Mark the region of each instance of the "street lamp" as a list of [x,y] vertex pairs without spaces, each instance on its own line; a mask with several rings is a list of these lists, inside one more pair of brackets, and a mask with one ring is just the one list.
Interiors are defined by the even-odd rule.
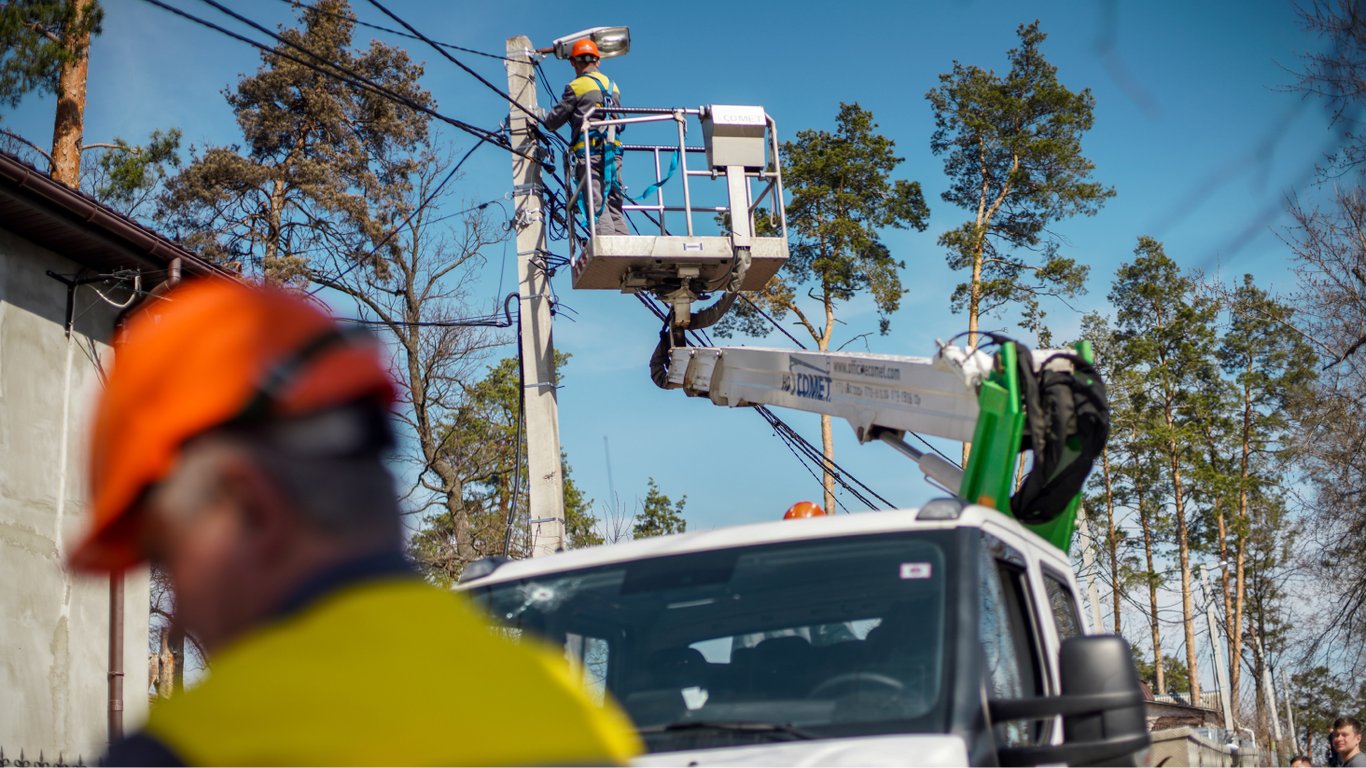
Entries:
[[537,53],[554,54],[556,58],[566,60],[570,58],[570,51],[575,43],[583,39],[591,39],[598,47],[601,58],[610,58],[628,53],[630,49],[630,32],[628,26],[601,26],[583,30],[555,39],[550,47],[538,49]]

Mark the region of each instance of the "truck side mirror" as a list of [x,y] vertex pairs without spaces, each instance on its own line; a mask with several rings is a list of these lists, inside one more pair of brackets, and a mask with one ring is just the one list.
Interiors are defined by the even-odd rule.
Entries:
[[1087,761],[1097,765],[1134,763],[1126,758],[1150,744],[1140,686],[1130,647],[1124,639],[1116,635],[1074,636],[1063,641],[1059,653],[1059,672],[1063,698],[1113,694],[1129,694],[1133,696],[1131,703],[1090,712],[1063,716],[1064,744],[1114,744],[1120,754],[1109,760],[1099,759]]
[[1150,746],[1140,686],[1129,645],[1123,638],[1113,635],[1075,636],[1063,641],[1059,653],[1061,692],[1059,696],[990,701],[988,706],[992,720],[1039,720],[1059,715],[1063,718],[1064,744],[999,748],[998,756],[1003,765],[1033,765],[1041,763],[1066,763],[1072,765],[1135,765],[1137,754]]

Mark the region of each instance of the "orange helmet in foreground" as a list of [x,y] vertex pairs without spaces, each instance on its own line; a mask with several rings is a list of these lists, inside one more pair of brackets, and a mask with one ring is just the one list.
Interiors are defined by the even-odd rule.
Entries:
[[585,38],[575,42],[571,50],[570,59],[576,59],[581,56],[590,55],[598,59],[602,58],[597,45],[591,38]]
[[176,465],[182,445],[191,438],[220,426],[254,419],[299,416],[369,398],[386,408],[396,396],[377,341],[346,334],[330,316],[296,294],[215,278],[187,282],[138,310],[129,322],[106,387],[97,404],[90,449],[91,526],[68,557],[72,568],[88,571],[121,571],[145,559],[138,546],[135,507],[146,489],[166,477]]
[[784,515],[784,519],[808,518],[813,517],[826,516],[826,512],[815,502],[807,501],[799,501],[791,506]]

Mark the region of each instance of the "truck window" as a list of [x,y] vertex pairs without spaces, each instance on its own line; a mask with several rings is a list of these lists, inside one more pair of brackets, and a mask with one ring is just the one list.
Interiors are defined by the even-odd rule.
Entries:
[[1059,639],[1063,640],[1084,634],[1077,605],[1070,589],[1065,581],[1045,571],[1044,581],[1050,609]]
[[944,675],[953,665],[953,644],[945,622],[946,589],[958,567],[945,553],[951,532],[921,532],[767,544],[636,560],[474,588],[467,593],[501,624],[561,645],[582,665],[588,685],[613,697],[633,719],[651,752],[757,743],[775,740],[774,732],[749,726],[770,723],[826,737],[941,732],[946,719]]
[[[990,699],[1022,698],[1042,693],[1040,669],[1033,627],[1030,623],[1025,571],[1017,565],[997,557],[1000,543],[984,537],[979,628],[981,644],[985,658],[987,694]],[[1024,745],[1042,733],[1042,729],[1031,725],[1028,721],[1010,721],[996,725],[999,744],[1003,746]]]

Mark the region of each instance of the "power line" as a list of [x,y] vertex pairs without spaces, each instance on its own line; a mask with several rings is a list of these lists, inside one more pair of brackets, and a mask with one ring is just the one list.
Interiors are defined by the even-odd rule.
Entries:
[[[823,451],[817,448],[782,419],[765,406],[757,406],[754,410],[761,415],[779,437],[807,468],[802,456],[817,464],[843,488],[871,510],[877,510],[879,506],[869,499],[869,494],[888,508],[896,508],[893,504],[834,461],[825,457]],[[637,297],[659,320],[664,321],[666,317],[665,313],[645,296],[638,293]],[[704,330],[694,331],[689,332],[701,346],[714,346]]]
[[405,321],[359,318],[338,318],[339,321],[357,325],[387,327],[429,327],[440,328],[463,327],[484,327],[507,328],[512,326],[511,305],[518,295],[514,293],[505,296],[502,312],[470,318],[439,321]]
[[[349,21],[359,26],[411,39],[421,39],[416,36],[391,28],[367,22],[340,14],[324,10],[315,6],[306,6],[299,0],[280,0],[286,4],[298,8],[308,8],[315,12]],[[438,42],[434,44],[450,49],[503,61],[511,61],[507,57],[443,42]]]
[[[357,82],[364,84],[370,90],[395,102],[449,123],[475,135],[483,135],[484,140],[499,142],[500,135],[454,118],[447,117],[429,108],[412,98],[396,92],[389,88],[344,67],[292,41],[254,21],[228,8],[215,0],[200,0],[200,1],[278,41],[295,49],[332,68],[341,75],[340,79],[353,85]],[[299,63],[325,75],[332,74],[295,59]],[[274,53],[285,55],[277,49],[271,49]],[[159,0],[147,0],[160,6]]]
[[386,235],[371,251],[365,258],[354,260],[352,264],[333,278],[326,278],[320,281],[315,274],[312,279],[320,284],[309,296],[316,295],[322,288],[334,285],[353,270],[370,259],[400,231],[409,224],[415,215],[425,209],[436,196],[455,175],[463,164],[483,142],[474,144],[427,196],[423,199],[421,203],[408,213],[403,222],[391,229]]
[[[418,39],[426,43],[448,60],[475,78],[481,83],[520,109],[532,120],[537,123],[542,123],[541,118],[533,112],[515,100],[510,95],[499,88],[452,55],[438,44],[421,33],[416,28],[394,13],[378,0],[368,0],[370,3],[390,18],[402,26]],[[203,0],[207,2],[212,0]]]
[[526,157],[525,153],[511,147],[499,134],[448,116],[384,87],[371,83],[361,76],[349,72],[343,67],[288,41],[210,0],[202,0],[292,47],[300,49],[317,59],[326,62],[334,71],[330,71],[292,55],[283,50],[271,47],[225,28],[217,24],[174,7],[160,0],[143,0],[150,4],[202,26],[266,52],[288,60],[356,88],[369,91],[473,135],[481,141],[491,143],[507,151]]

